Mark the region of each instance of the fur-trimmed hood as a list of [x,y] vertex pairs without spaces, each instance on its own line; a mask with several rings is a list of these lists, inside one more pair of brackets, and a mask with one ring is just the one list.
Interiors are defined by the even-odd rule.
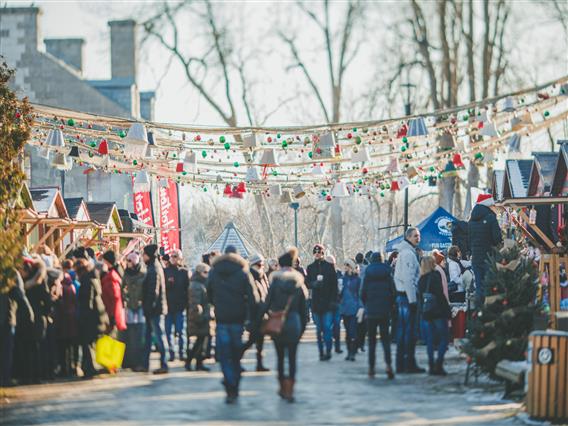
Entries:
[[277,283],[282,286],[283,290],[286,292],[292,293],[295,289],[300,288],[305,291],[304,278],[300,273],[293,269],[286,268],[275,271],[270,275],[270,285]]
[[240,270],[247,272],[249,271],[249,264],[244,258],[237,254],[231,253],[227,253],[229,254],[222,255],[213,259],[212,266],[215,270],[215,271],[221,275],[229,275],[234,273]]

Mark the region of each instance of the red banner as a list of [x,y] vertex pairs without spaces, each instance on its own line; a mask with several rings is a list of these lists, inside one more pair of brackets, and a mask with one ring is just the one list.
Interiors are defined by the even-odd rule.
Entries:
[[[147,192],[137,192],[133,194],[134,206],[134,212],[137,214],[138,220],[149,226],[154,226],[153,212],[152,210],[151,195],[149,191]],[[134,184],[134,177],[133,182]]]
[[178,188],[176,183],[168,179],[168,187],[159,187],[160,229],[160,241],[166,255],[172,250],[181,248],[180,234],[180,230]]

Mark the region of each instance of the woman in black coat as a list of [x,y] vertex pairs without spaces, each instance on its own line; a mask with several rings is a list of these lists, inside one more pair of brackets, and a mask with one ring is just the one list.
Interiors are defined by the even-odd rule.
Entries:
[[[284,311],[288,305],[288,310],[281,334],[273,338],[277,355],[278,378],[280,386],[279,395],[289,402],[294,402],[293,391],[295,382],[297,350],[298,344],[306,326],[307,320],[307,292],[302,275],[292,268],[297,262],[298,252],[296,248],[292,248],[278,259],[281,268],[270,275],[270,285],[266,301],[266,305],[269,312]],[[284,372],[284,366],[285,358],[288,358],[289,371],[286,376]]]
[[367,324],[369,340],[369,369],[368,374],[371,379],[375,374],[375,366],[377,334],[377,328],[379,328],[386,366],[386,372],[389,379],[394,379],[394,374],[391,363],[391,352],[389,326],[395,302],[396,292],[393,280],[391,267],[387,263],[383,263],[383,259],[381,253],[373,253],[371,256],[371,263],[365,270],[361,293],[361,299],[365,307],[367,319]]
[[96,374],[93,362],[96,340],[106,332],[109,326],[109,319],[102,298],[102,292],[100,280],[97,272],[92,264],[87,259],[78,259],[74,265],[80,284],[78,295],[78,307],[79,311],[78,324],[78,333],[82,350],[82,367],[85,377],[91,377]]
[[[418,285],[419,301],[428,354],[429,364],[429,374],[434,375],[445,375],[447,374],[443,367],[444,356],[447,350],[449,339],[449,330],[448,323],[451,316],[451,309],[443,291],[442,278],[440,273],[435,269],[436,265],[435,259],[431,256],[426,256],[422,258],[420,270],[420,277]],[[434,358],[434,341],[438,341],[438,355],[436,361]]]

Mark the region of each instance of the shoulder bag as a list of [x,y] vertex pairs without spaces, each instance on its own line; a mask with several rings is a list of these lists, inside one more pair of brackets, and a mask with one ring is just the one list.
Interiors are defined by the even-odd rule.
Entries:
[[273,337],[280,335],[284,326],[289,309],[294,296],[292,294],[288,299],[284,309],[280,311],[273,311],[269,312],[268,318],[263,320],[261,327],[261,334]]
[[422,294],[421,302],[422,308],[422,313],[425,318],[426,319],[433,317],[436,313],[438,309],[438,301],[436,295],[430,292],[431,276],[430,274],[427,279],[426,289]]

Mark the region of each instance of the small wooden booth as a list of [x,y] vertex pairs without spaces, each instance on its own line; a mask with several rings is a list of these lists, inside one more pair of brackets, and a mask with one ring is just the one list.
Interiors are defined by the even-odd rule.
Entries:
[[86,202],[87,209],[91,219],[101,226],[93,236],[87,245],[95,245],[99,251],[112,250],[119,254],[120,250],[120,237],[115,235],[122,231],[122,224],[116,203],[112,202]]

